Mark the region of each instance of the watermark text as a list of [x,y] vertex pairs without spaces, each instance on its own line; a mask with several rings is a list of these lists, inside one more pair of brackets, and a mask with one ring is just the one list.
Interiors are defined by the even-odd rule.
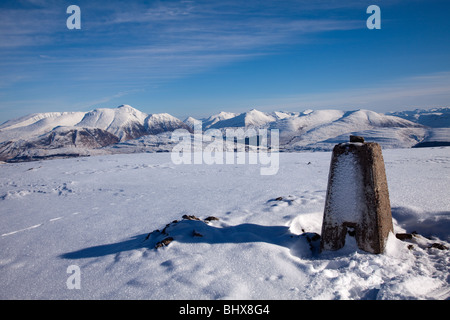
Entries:
[[260,165],[260,175],[273,175],[277,173],[279,168],[279,129],[274,129],[270,130],[270,137],[267,129],[244,128],[227,128],[222,131],[218,129],[209,129],[203,132],[201,120],[194,123],[193,134],[187,130],[183,129],[178,129],[173,132],[171,136],[171,141],[176,144],[172,150],[171,157],[173,164],[243,164]]

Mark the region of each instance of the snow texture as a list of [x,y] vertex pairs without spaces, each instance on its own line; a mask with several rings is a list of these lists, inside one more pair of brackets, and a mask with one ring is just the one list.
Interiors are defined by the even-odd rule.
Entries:
[[365,198],[364,192],[363,173],[354,153],[343,153],[336,159],[332,188],[330,195],[330,202],[334,207],[330,210],[333,215],[333,222],[338,225],[341,225],[345,222],[360,224],[359,218],[361,217],[361,212],[366,211],[361,206],[361,199]]
[[[366,253],[350,245],[353,238],[349,237],[344,248],[334,252],[317,252],[326,192],[330,153],[280,153],[280,169],[275,176],[261,176],[259,165],[174,165],[167,153],[97,156],[0,165],[0,299],[446,299],[450,299],[449,272],[449,249],[450,205],[448,200],[450,160],[449,148],[433,148],[384,150],[395,233],[412,233],[412,239],[402,241],[393,236],[389,237],[386,253],[378,255]],[[80,271],[80,289],[69,289],[67,284],[72,266],[78,266]],[[212,215],[220,220],[204,221]]]

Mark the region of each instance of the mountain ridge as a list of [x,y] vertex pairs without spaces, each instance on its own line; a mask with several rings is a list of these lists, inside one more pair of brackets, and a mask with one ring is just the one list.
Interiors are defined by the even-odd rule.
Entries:
[[219,129],[225,134],[227,129],[245,128],[266,129],[278,129],[280,134],[279,151],[293,152],[306,150],[329,151],[337,143],[346,141],[350,133],[366,136],[367,140],[379,142],[383,147],[392,148],[450,145],[450,108],[417,109],[413,111],[402,111],[384,114],[364,109],[347,111],[331,109],[327,110],[305,110],[301,112],[283,111],[264,112],[254,109],[240,113],[236,113],[223,111],[199,120],[189,117],[183,121],[167,113],[147,114],[128,105],[122,105],[115,108],[100,108],[85,112],[56,112],[36,113],[7,121],[0,125],[0,161],[6,161],[42,159],[49,156],[69,154],[90,155],[107,153],[152,152],[169,152],[173,146],[169,133],[181,128],[192,133],[195,121],[201,121],[203,131],[210,129]]

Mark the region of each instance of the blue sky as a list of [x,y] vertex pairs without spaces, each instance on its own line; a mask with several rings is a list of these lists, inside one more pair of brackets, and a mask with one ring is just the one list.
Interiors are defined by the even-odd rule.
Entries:
[[[282,0],[242,1],[125,1],[1,0],[0,5],[0,122],[35,112],[64,111],[86,111],[101,107],[115,107],[125,103],[147,113],[167,112],[183,120],[186,116],[203,117],[222,111],[241,112],[254,108],[264,111],[284,110],[297,111],[308,109],[334,109],[351,110],[363,108],[381,112],[449,105],[450,91],[450,4],[449,0],[331,1]],[[367,6],[377,4],[381,10],[381,30],[369,30],[366,26]],[[81,8],[81,30],[70,30],[66,27],[67,7],[74,4]]]

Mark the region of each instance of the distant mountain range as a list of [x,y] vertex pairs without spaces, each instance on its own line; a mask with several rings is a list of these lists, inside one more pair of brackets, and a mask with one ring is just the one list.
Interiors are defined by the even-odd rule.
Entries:
[[[177,129],[184,129],[192,133],[196,119],[189,117],[183,121],[166,113],[154,114],[146,114],[126,104],[115,108],[102,108],[87,112],[54,112],[34,114],[8,121],[0,125],[0,160],[12,162],[68,157],[120,153],[147,152],[170,152],[174,145],[170,138],[173,131]],[[218,129],[225,133],[226,128],[278,129],[280,134],[280,151],[291,152],[308,150],[321,151],[330,151],[336,143],[347,141],[350,134],[365,136],[366,140],[380,143],[385,148],[402,148],[450,145],[450,108],[434,108],[436,109],[407,111],[382,114],[367,110],[344,111],[336,110],[308,110],[301,112],[289,112],[277,111],[269,113],[259,111],[255,109],[242,113],[221,112],[201,120],[203,130]]]

